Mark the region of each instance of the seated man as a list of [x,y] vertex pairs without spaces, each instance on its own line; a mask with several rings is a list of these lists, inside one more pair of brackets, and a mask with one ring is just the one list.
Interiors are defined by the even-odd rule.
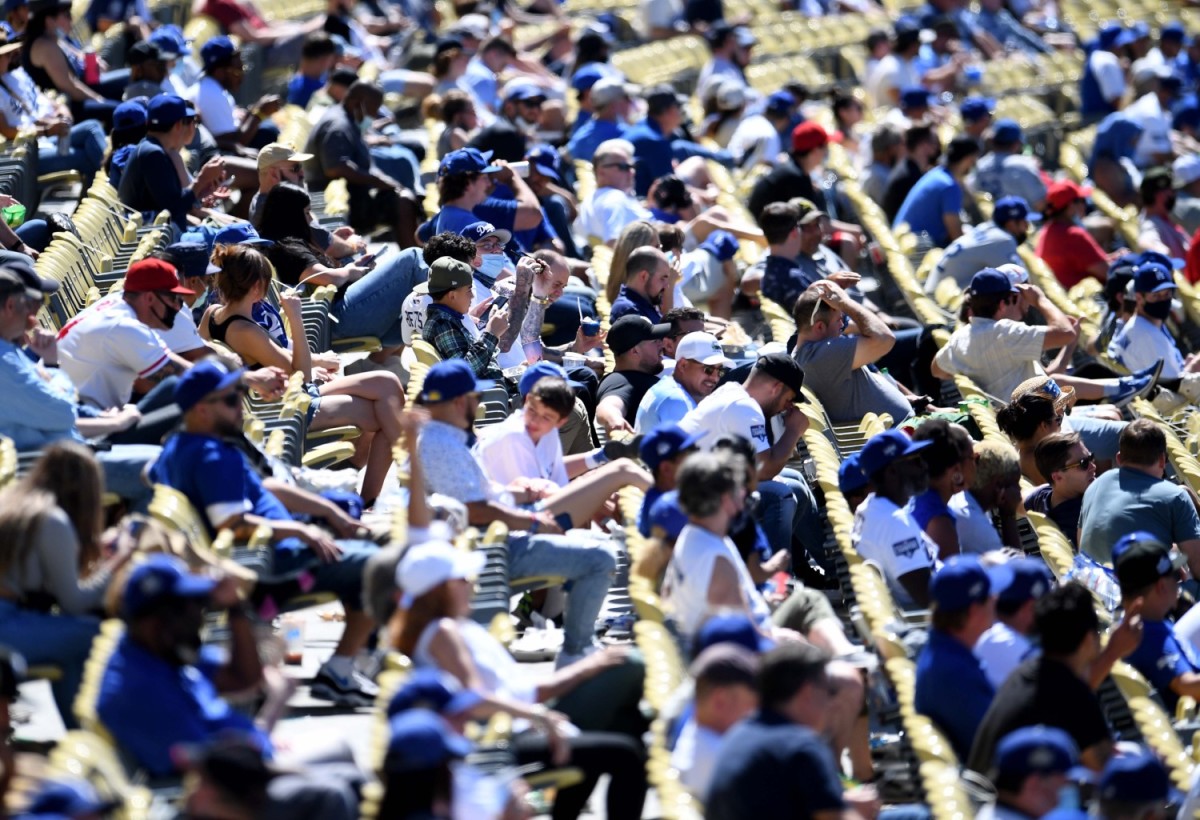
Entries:
[[1061,803],[1064,788],[1068,782],[1067,775],[1078,764],[1078,750],[1070,735],[1060,729],[1043,726],[1031,726],[1017,730],[1002,738],[997,748],[995,765],[989,774],[997,792],[996,804],[981,811],[978,816],[982,820],[1000,820],[1004,818],[1039,818],[1066,814],[1063,810],[1051,811]]
[[1044,561],[1038,557],[1027,557],[1013,560],[992,569],[993,593],[996,598],[996,620],[976,642],[973,651],[982,664],[992,688],[998,690],[1018,666],[1040,650],[1033,642],[1035,603],[1053,587],[1054,579]]
[[670,324],[653,324],[643,316],[625,316],[613,323],[607,335],[607,342],[615,358],[615,369],[600,382],[595,420],[607,430],[610,436],[617,430],[633,432],[638,409],[643,398],[658,381],[663,368],[662,341],[671,331]]
[[670,262],[662,251],[654,247],[643,247],[630,252],[626,265],[625,278],[617,298],[613,301],[609,318],[613,322],[626,315],[642,315],[654,324],[660,323],[663,317],[660,311],[671,284],[673,273]]
[[704,332],[692,332],[681,338],[675,346],[675,366],[671,375],[664,376],[646,392],[639,405],[634,425],[636,432],[645,433],[665,425],[678,423],[702,400],[716,389],[724,368],[733,366],[733,362],[726,358],[716,337]]
[[928,480],[928,469],[919,454],[931,441],[914,442],[900,430],[889,430],[871,437],[859,455],[862,472],[868,477],[874,490],[856,510],[851,538],[855,549],[866,560],[873,561],[880,567],[897,605],[905,609],[928,607],[931,600],[929,586],[938,555],[937,546],[916,522],[908,505],[909,500],[925,491]]
[[262,97],[246,111],[239,110],[233,98],[241,87],[244,71],[241,53],[228,37],[218,36],[205,43],[200,53],[205,73],[197,85],[190,90],[189,97],[203,123],[223,151],[239,154],[242,147],[261,148],[279,138],[279,129],[268,119],[283,106],[278,96],[271,94]]
[[636,221],[650,221],[654,217],[632,192],[635,174],[634,146],[623,138],[603,142],[597,148],[593,160],[596,189],[591,198],[581,202],[575,228],[584,237],[594,237],[611,248],[625,226]]
[[435,348],[443,360],[464,359],[478,377],[503,378],[496,360],[499,337],[507,331],[509,314],[505,307],[492,308],[481,333],[468,313],[473,302],[473,270],[469,264],[450,257],[443,257],[433,262],[426,282],[413,290],[418,293],[423,288],[427,290],[432,302],[427,308],[426,319],[421,331],[423,338]]
[[419,456],[429,492],[455,497],[467,505],[469,525],[483,527],[497,520],[509,526],[509,573],[511,578],[539,575],[560,575],[572,586],[563,623],[563,648],[557,662],[561,668],[593,652],[593,632],[599,612],[615,572],[616,560],[607,538],[594,538],[581,531],[563,538],[557,512],[536,503],[526,507],[517,506],[509,493],[491,482],[468,448],[468,438],[473,432],[480,391],[490,388],[495,383],[478,380],[464,360],[456,359],[436,363],[427,373],[418,401],[428,409],[431,418],[419,436]]
[[[337,505],[314,493],[273,478],[262,479],[241,450],[225,440],[242,433],[244,400],[241,371],[230,372],[213,359],[197,363],[175,386],[174,398],[184,417],[183,430],[166,441],[162,455],[149,471],[153,481],[172,487],[185,495],[206,523],[211,536],[219,529],[269,526],[275,544],[261,574],[284,577],[297,572],[311,574],[313,591],[336,593],[345,608],[345,629],[332,657],[319,668],[311,692],[314,697],[349,706],[371,706],[378,688],[354,668],[354,656],[363,648],[375,625],[361,604],[363,573],[367,560],[378,548],[371,542],[350,538],[366,531]],[[322,520],[341,537],[336,539],[318,526],[295,521],[296,514]]]
[[965,759],[977,730],[994,696],[994,690],[972,650],[978,640],[993,624],[995,601],[991,576],[977,558],[967,555],[951,557],[932,577],[929,590],[932,601],[931,628],[928,641],[917,660],[915,698],[914,702],[917,712],[930,718],[947,737],[958,759]]
[[1043,514],[1051,519],[1077,550],[1081,512],[1085,491],[1096,479],[1095,457],[1089,452],[1077,433],[1054,433],[1043,439],[1035,448],[1034,456],[1039,472],[1049,479],[1048,483],[1035,489],[1023,500],[1026,510]]
[[651,523],[651,511],[657,500],[667,493],[676,489],[676,474],[684,458],[694,452],[696,443],[701,437],[700,433],[689,434],[676,424],[666,424],[646,432],[639,446],[639,454],[642,461],[651,471],[654,483],[645,492],[642,506],[640,511],[638,529],[644,537],[650,537]]
[[955,282],[959,291],[966,291],[975,273],[984,268],[997,268],[1010,263],[1024,266],[1017,248],[1027,240],[1031,222],[1041,222],[1041,214],[1031,210],[1025,200],[1019,197],[1005,197],[995,202],[991,220],[975,226],[949,244],[925,282],[924,290],[927,295],[934,296],[941,282],[949,279]]
[[920,177],[905,198],[893,221],[894,228],[907,224],[915,235],[927,234],[935,246],[944,248],[963,234],[963,223],[960,213],[963,207],[963,190],[965,178],[973,167],[979,153],[979,143],[971,137],[957,136],[948,144],[945,164],[936,166]]
[[1114,336],[1107,348],[1108,355],[1123,366],[1135,372],[1152,367],[1161,361],[1160,381],[1181,379],[1185,374],[1200,370],[1200,356],[1193,354],[1185,359],[1165,322],[1170,317],[1172,301],[1177,291],[1171,268],[1155,262],[1145,262],[1135,269],[1134,283],[1135,313]]
[[1163,543],[1176,545],[1188,557],[1193,569],[1200,570],[1200,517],[1188,489],[1164,478],[1167,456],[1165,433],[1154,422],[1143,418],[1132,422],[1122,431],[1117,458],[1118,468],[1108,471],[1096,479],[1084,493],[1079,526],[1079,545],[1082,552],[1102,563],[1111,562],[1113,545],[1123,536],[1136,531],[1146,531]]

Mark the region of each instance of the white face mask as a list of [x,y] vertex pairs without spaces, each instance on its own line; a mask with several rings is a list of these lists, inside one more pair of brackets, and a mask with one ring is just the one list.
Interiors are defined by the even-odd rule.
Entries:
[[364,136],[370,132],[373,124],[371,119],[368,117],[364,117],[358,124],[360,133]]
[[481,258],[481,264],[478,269],[482,275],[488,278],[494,279],[498,278],[508,264],[508,256],[502,254],[484,254]]

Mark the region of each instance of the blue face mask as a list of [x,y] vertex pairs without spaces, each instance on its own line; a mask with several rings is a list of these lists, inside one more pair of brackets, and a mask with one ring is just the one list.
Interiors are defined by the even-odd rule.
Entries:
[[508,256],[502,254],[486,254],[482,255],[482,262],[478,269],[481,274],[486,277],[495,280],[505,268],[508,264]]

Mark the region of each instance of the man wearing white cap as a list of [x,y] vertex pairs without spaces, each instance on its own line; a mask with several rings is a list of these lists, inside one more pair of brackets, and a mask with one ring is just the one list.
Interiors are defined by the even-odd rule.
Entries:
[[1172,211],[1174,217],[1188,235],[1190,236],[1200,229],[1200,156],[1188,154],[1176,159],[1171,170],[1177,194],[1176,203]]
[[706,332],[693,332],[684,336],[676,346],[676,365],[672,375],[663,378],[646,392],[639,404],[635,421],[635,430],[641,434],[663,425],[677,423],[703,399],[714,391],[721,377],[723,368],[732,367],[733,362],[725,356],[716,337]]
[[630,108],[630,95],[627,86],[618,78],[605,77],[599,80],[591,87],[590,98],[593,116],[577,130],[567,145],[567,149],[573,159],[591,161],[598,146],[607,140],[622,138]]

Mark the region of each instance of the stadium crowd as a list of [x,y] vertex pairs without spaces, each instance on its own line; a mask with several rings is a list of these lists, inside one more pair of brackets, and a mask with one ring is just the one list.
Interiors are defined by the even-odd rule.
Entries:
[[[923,5],[865,0],[458,1],[406,0],[5,0],[0,32],[0,740],[0,816],[94,818],[618,818],[1193,818],[1200,807],[1200,606],[1200,19],[1187,4],[930,0]],[[317,622],[335,641],[305,642]]]

